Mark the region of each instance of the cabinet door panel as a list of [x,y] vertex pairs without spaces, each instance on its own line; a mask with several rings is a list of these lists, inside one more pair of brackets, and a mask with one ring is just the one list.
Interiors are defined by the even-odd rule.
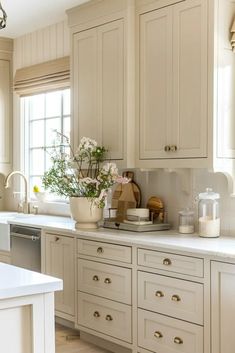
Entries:
[[73,121],[74,137],[73,135],[74,142],[74,146],[77,147],[82,136],[93,138],[100,142],[101,137],[100,126],[97,113],[97,33],[96,29],[93,29],[75,34],[73,38],[74,53],[73,54],[73,74],[74,86],[73,98],[74,116]]
[[178,147],[178,151],[172,155],[172,158],[206,157],[207,153],[207,145],[206,141],[207,137],[207,2],[203,0],[189,0],[174,6],[173,25],[173,64],[174,82],[173,99],[174,115],[171,140],[173,144]]
[[10,106],[10,62],[6,60],[0,60],[0,80],[1,84],[0,97],[0,163],[10,163]]
[[74,284],[75,280],[74,270],[75,265],[74,260],[74,239],[67,237],[58,235],[50,234],[46,234],[46,250],[45,263],[46,273],[53,276],[63,279],[63,291],[55,293],[55,310],[70,315],[74,316],[75,286]]
[[139,74],[140,116],[139,134],[140,144],[140,159],[163,158],[171,157],[163,150],[169,141],[168,133],[172,110],[172,18],[172,8],[167,8],[151,12],[140,16],[140,70]]
[[216,353],[234,353],[235,341],[234,329],[235,325],[235,265],[216,262],[212,261],[211,268],[211,308],[214,308],[211,312],[212,318],[212,348],[211,352]]
[[98,114],[102,129],[102,143],[108,150],[110,159],[123,159],[123,135],[124,131],[123,127],[124,115],[124,51],[123,28],[123,20],[119,20],[99,27],[98,30]]

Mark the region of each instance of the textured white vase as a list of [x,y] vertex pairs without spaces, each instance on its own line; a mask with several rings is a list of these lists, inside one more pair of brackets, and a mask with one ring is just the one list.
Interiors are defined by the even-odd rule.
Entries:
[[102,219],[103,215],[103,209],[98,207],[95,203],[96,202],[92,201],[85,197],[70,197],[70,207],[72,218],[76,221],[75,228],[78,229],[97,229],[98,227],[98,222]]

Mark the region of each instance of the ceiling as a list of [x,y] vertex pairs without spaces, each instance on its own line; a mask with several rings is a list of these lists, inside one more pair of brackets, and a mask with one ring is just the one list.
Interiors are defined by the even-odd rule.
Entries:
[[66,18],[65,10],[86,2],[90,0],[1,0],[2,7],[3,7],[7,14],[7,24],[6,28],[0,31],[0,37],[6,37],[15,38],[34,31],[52,24],[65,20]]

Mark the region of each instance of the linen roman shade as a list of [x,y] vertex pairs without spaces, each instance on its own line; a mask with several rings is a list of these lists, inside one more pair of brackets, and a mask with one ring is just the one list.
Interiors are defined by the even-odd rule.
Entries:
[[30,66],[19,69],[16,72],[14,80],[14,91],[22,96],[27,95],[43,92],[60,88],[70,86],[70,60],[69,56],[60,58],[31,66]]

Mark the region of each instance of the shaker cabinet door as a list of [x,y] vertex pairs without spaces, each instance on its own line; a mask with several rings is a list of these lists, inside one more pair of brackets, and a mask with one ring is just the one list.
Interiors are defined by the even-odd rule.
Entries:
[[124,142],[126,130],[124,124],[124,120],[126,115],[124,94],[126,93],[124,88],[126,79],[125,75],[124,58],[125,53],[124,32],[124,27],[123,20],[121,19],[94,28],[77,33],[73,36],[73,105],[74,109],[73,124],[74,131],[73,136],[74,148],[78,146],[80,140],[83,136],[93,138],[100,144],[104,145],[108,150],[108,158],[118,160],[124,159]]

